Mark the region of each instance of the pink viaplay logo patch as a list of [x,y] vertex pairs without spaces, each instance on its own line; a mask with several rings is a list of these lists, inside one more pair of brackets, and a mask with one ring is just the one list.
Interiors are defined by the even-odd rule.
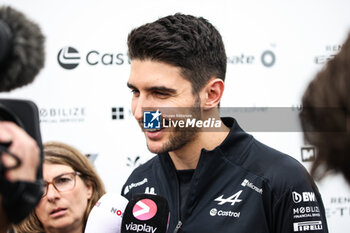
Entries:
[[135,204],[133,208],[133,214],[135,218],[139,220],[144,221],[148,220],[152,218],[156,215],[157,211],[157,206],[155,202],[153,200],[149,199],[142,199]]

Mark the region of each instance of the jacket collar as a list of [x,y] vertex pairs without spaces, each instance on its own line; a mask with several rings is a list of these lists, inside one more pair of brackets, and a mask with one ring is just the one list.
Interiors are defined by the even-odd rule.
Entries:
[[243,154],[244,152],[247,147],[252,141],[253,137],[245,132],[241,128],[235,119],[230,117],[223,117],[225,118],[221,118],[223,122],[226,126],[230,128],[230,131],[228,135],[222,143],[217,147],[213,150],[220,150],[224,156],[226,156],[229,160],[238,164],[242,164]]
[[[229,161],[236,164],[241,164],[244,159],[244,153],[252,141],[253,137],[242,130],[236,121],[232,118],[226,117],[228,118],[222,118],[223,123],[231,129],[225,140],[213,150],[210,151],[202,149],[199,161],[191,182],[191,189],[187,200],[188,214],[190,214],[201,196],[209,188],[211,184],[215,184],[215,182],[227,165],[225,161]],[[168,153],[158,155],[162,166],[167,182],[171,190],[177,192],[178,185],[175,167]],[[179,200],[171,200],[176,203]]]

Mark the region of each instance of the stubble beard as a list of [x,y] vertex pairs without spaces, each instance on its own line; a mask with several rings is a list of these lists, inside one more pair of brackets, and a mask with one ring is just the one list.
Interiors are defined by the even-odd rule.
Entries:
[[[166,153],[167,152],[179,150],[191,142],[195,140],[198,135],[199,130],[200,129],[196,127],[192,128],[185,128],[177,127],[172,129],[172,132],[169,132],[169,137],[168,141],[164,142],[164,143],[159,150],[155,150],[151,151],[147,143],[147,145],[148,149],[152,152],[158,154]],[[191,108],[190,112],[193,117],[197,119],[201,119],[200,100],[199,96],[197,96],[195,102]]]

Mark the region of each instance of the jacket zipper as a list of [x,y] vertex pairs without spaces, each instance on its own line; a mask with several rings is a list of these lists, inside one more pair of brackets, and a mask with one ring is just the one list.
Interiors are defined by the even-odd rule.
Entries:
[[179,220],[177,224],[175,230],[174,228],[174,233],[178,233],[182,225],[181,217],[181,213],[180,208],[181,210],[180,201],[180,193],[179,180],[176,173],[176,169],[174,166],[175,171],[177,186],[177,202],[178,214],[178,218]]
[[180,229],[182,225],[182,223],[180,219],[173,233],[177,233]]
[[180,207],[181,209],[180,202],[180,193],[179,180],[177,176],[176,169],[170,157],[170,155],[168,155],[171,163],[170,162],[173,171],[175,174],[176,185],[177,191],[176,189],[177,201],[177,208],[178,218],[178,222],[175,228],[173,233],[178,233],[181,228],[183,224],[181,220],[181,214]]

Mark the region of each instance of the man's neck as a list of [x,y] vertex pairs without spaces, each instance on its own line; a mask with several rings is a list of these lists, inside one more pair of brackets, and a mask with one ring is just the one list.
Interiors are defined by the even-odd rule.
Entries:
[[181,148],[177,150],[169,152],[169,154],[177,170],[195,169],[197,166],[200,157],[201,151],[203,148],[210,151],[214,149],[218,146],[224,141],[228,134],[230,129],[225,126],[222,121],[222,126],[217,131],[213,132],[209,131],[210,132],[199,132],[196,138],[191,142],[187,144]]

